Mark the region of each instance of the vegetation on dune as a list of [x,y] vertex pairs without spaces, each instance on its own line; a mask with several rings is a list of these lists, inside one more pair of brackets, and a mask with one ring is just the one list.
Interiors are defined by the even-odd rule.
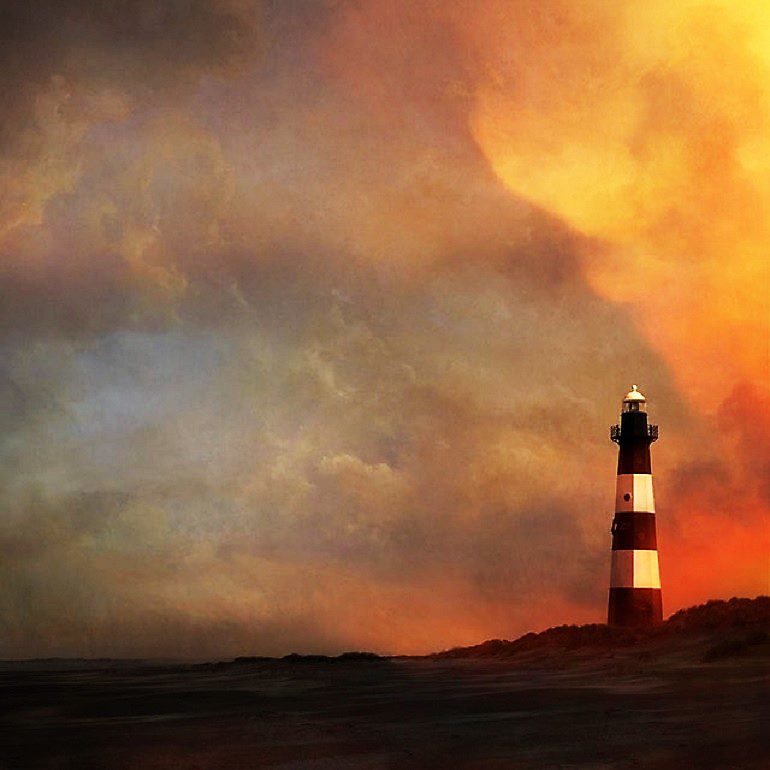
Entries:
[[522,657],[535,652],[589,650],[593,649],[604,650],[657,643],[663,646],[674,640],[698,636],[716,637],[715,643],[705,654],[703,660],[708,661],[745,653],[752,648],[770,644],[770,596],[761,596],[753,599],[735,597],[729,600],[714,600],[678,611],[660,625],[650,628],[629,629],[613,628],[605,624],[565,625],[550,628],[538,633],[529,633],[513,641],[493,639],[474,646],[454,648],[429,656],[436,659],[478,657],[503,658]]

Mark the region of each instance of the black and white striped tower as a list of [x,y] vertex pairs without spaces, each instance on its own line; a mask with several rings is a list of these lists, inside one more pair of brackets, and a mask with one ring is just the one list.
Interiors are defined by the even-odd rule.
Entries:
[[662,603],[658,561],[655,515],[650,453],[650,446],[658,437],[658,426],[648,424],[645,399],[635,384],[624,398],[620,423],[610,429],[611,439],[619,445],[615,511],[612,527],[612,554],[608,617],[608,624],[616,626],[649,626],[662,621]]

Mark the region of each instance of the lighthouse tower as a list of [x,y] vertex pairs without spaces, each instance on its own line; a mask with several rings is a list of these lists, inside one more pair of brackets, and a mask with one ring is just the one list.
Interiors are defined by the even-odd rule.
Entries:
[[662,604],[658,562],[654,497],[651,471],[650,446],[658,437],[658,426],[648,424],[645,399],[635,384],[624,398],[619,425],[611,426],[610,439],[619,445],[615,510],[612,526],[612,553],[608,616],[609,625],[643,627],[662,622]]

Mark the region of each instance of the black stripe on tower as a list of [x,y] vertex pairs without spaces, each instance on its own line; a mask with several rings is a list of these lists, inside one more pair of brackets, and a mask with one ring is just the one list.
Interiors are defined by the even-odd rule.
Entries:
[[653,512],[629,511],[615,512],[612,528],[612,550],[657,550],[655,515]]
[[618,587],[610,587],[608,623],[613,626],[636,627],[642,627],[659,624],[662,619],[662,594],[660,588]]
[[651,431],[655,426],[648,426],[646,412],[634,411],[621,414],[620,434],[619,439],[618,474],[651,474],[650,445],[657,435],[655,430]]

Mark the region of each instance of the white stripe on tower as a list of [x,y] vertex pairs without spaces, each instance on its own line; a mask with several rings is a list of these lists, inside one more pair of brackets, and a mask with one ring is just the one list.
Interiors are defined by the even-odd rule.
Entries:
[[657,550],[613,550],[612,555],[610,587],[618,588],[661,588],[660,582]]
[[621,474],[617,476],[615,512],[635,511],[655,513],[655,508],[652,481],[652,474]]

